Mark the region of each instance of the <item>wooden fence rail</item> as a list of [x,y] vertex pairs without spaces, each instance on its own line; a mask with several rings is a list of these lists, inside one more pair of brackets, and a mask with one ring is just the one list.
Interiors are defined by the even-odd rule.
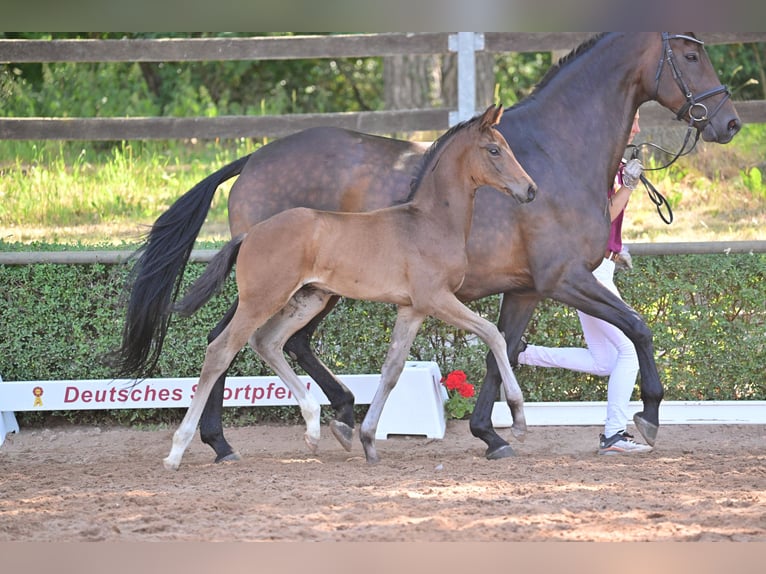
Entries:
[[[148,62],[262,60],[391,56],[405,54],[444,54],[451,51],[449,33],[391,33],[324,36],[295,36],[289,37],[91,40],[0,40],[0,63],[61,62]],[[0,140],[103,140],[278,137],[317,125],[332,125],[366,132],[383,134],[422,131],[442,131],[450,125],[450,109],[428,109],[321,114],[294,114],[279,116],[174,117],[68,118],[0,118]],[[588,37],[589,33],[520,33],[486,33],[481,35],[483,50],[491,53],[571,50]],[[766,42],[766,33],[737,33],[705,33],[702,38],[709,44]],[[745,123],[766,123],[766,101],[736,102],[737,110]],[[643,124],[650,127],[667,121],[668,116],[662,108],[649,106],[642,114]]]
[[[92,251],[50,251],[28,252],[0,252],[0,265],[68,264],[123,264],[129,260],[133,252],[124,250],[96,250]],[[648,243],[631,243],[627,244],[632,255],[645,256],[699,254],[762,253],[766,253],[766,240],[751,240],[748,241],[686,242]],[[207,263],[217,253],[217,249],[198,249],[192,251],[190,261]]]

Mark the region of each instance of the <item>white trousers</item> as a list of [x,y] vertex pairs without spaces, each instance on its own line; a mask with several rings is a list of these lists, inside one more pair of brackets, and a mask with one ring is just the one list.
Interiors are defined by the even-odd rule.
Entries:
[[[628,407],[634,388],[639,367],[636,351],[631,341],[616,327],[604,321],[578,311],[587,348],[556,348],[528,345],[524,352],[520,353],[518,360],[520,364],[545,367],[558,367],[587,373],[599,376],[608,376],[607,399],[607,410],[604,431],[606,438],[625,429],[629,418]],[[615,262],[606,259],[592,272],[599,282],[619,297],[619,293],[613,281]]]

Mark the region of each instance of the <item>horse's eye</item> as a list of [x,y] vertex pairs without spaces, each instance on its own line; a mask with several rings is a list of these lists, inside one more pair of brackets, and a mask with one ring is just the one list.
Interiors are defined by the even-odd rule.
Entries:
[[698,54],[695,52],[690,52],[685,55],[686,60],[690,62],[698,62],[699,60]]
[[498,156],[500,155],[500,151],[498,147],[494,146],[489,146],[488,149],[489,153],[494,156]]

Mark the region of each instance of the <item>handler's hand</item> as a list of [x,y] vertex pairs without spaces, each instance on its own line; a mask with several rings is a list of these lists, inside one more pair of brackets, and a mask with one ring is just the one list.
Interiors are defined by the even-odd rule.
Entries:
[[639,181],[644,169],[639,159],[631,159],[624,165],[622,180],[624,186],[632,190],[635,188]]

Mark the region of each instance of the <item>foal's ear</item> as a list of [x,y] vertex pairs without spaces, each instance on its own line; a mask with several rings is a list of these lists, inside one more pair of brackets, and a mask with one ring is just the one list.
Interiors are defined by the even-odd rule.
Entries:
[[481,119],[481,129],[488,129],[497,124],[498,124],[503,114],[503,108],[502,104],[494,104],[489,106],[482,116]]

